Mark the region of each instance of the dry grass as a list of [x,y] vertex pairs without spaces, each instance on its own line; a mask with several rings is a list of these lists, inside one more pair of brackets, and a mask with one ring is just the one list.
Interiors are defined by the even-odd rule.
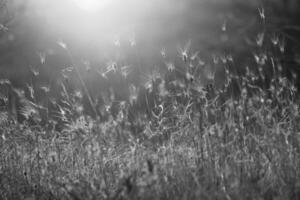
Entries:
[[[19,123],[14,120],[18,111],[15,106],[9,107],[6,97],[12,83],[1,79],[2,97],[4,104],[0,117],[0,199],[24,199],[28,200],[55,199],[72,199],[76,200],[99,199],[199,199],[300,199],[300,134],[299,97],[296,84],[297,75],[291,71],[283,72],[287,67],[279,61],[285,52],[281,39],[274,39],[274,35],[280,35],[264,28],[250,46],[249,50],[253,56],[242,72],[237,72],[234,54],[213,55],[206,64],[197,52],[190,52],[190,42],[180,51],[181,65],[177,67],[164,56],[167,69],[157,69],[145,76],[146,82],[143,86],[130,85],[128,101],[117,101],[112,88],[103,100],[104,106],[98,107],[78,71],[73,76],[79,76],[84,90],[69,91],[63,80],[61,84],[61,98],[53,99],[47,96],[47,105],[39,105],[33,100],[26,100],[35,112],[27,115],[23,122]],[[216,86],[215,69],[207,66],[220,66],[225,72],[223,87]],[[88,96],[88,102],[98,117],[92,118],[84,114],[82,96]],[[121,72],[127,67],[119,67],[118,62],[114,62],[114,69],[104,74],[113,73],[121,78],[126,79],[128,75]],[[143,88],[146,92],[144,110],[139,110],[140,93]],[[62,70],[62,76],[72,76],[72,68]],[[68,52],[67,46],[63,43],[59,44]],[[26,97],[16,95],[16,99]]]

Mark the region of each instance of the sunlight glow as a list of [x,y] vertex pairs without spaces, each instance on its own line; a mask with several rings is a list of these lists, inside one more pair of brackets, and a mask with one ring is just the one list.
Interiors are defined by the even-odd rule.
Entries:
[[99,10],[104,8],[109,4],[110,0],[73,0],[75,3],[79,8],[88,12],[94,12],[99,11]]
[[[163,21],[168,19],[164,16],[171,17],[176,13],[180,12],[179,8],[175,10],[169,8],[173,0],[150,0],[146,1],[136,0],[50,0],[28,0],[28,8],[31,18],[24,18],[30,25],[37,20],[34,18],[42,19],[40,25],[41,29],[54,34],[55,42],[62,40],[58,45],[64,49],[69,48],[72,46],[80,46],[91,50],[95,56],[100,51],[105,51],[107,55],[114,52],[110,45],[121,47],[134,46],[138,43],[142,44],[141,40],[148,38],[158,37],[160,33],[165,36]],[[47,23],[42,22],[44,19]]]

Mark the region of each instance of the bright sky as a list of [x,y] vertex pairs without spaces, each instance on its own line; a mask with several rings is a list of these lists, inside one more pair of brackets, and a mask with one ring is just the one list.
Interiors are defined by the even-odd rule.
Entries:
[[110,3],[112,3],[112,0],[73,0],[78,7],[83,10],[89,12],[95,12],[106,8],[109,4]]

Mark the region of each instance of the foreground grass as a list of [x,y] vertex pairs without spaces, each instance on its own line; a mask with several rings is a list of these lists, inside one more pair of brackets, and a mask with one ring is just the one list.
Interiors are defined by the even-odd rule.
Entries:
[[[202,95],[199,101],[190,97],[188,101],[173,107],[172,112],[155,114],[151,122],[144,120],[139,122],[144,129],[137,135],[132,134],[132,128],[126,117],[121,120],[111,118],[105,122],[96,121],[88,117],[81,116],[60,132],[38,126],[24,125],[9,122],[3,112],[1,123],[1,130],[0,191],[1,199],[242,199],[299,199],[300,191],[300,152],[299,145],[300,139],[299,126],[300,122],[298,96],[291,90],[293,83],[279,76],[273,83],[277,90],[267,92],[261,89],[256,92],[244,94],[237,98],[226,98],[222,101]],[[174,118],[172,122],[168,122],[170,118]],[[222,92],[217,96],[221,98]]]

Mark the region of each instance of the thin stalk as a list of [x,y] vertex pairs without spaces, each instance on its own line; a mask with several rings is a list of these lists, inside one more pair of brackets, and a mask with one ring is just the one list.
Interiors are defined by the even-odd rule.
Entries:
[[79,79],[81,85],[84,91],[87,96],[90,106],[91,106],[94,113],[96,117],[100,117],[99,116],[96,109],[95,105],[93,101],[86,85],[78,70],[77,66],[74,63],[73,58],[71,54],[67,48],[64,48],[66,51],[70,60],[71,64],[74,68],[75,72]]

